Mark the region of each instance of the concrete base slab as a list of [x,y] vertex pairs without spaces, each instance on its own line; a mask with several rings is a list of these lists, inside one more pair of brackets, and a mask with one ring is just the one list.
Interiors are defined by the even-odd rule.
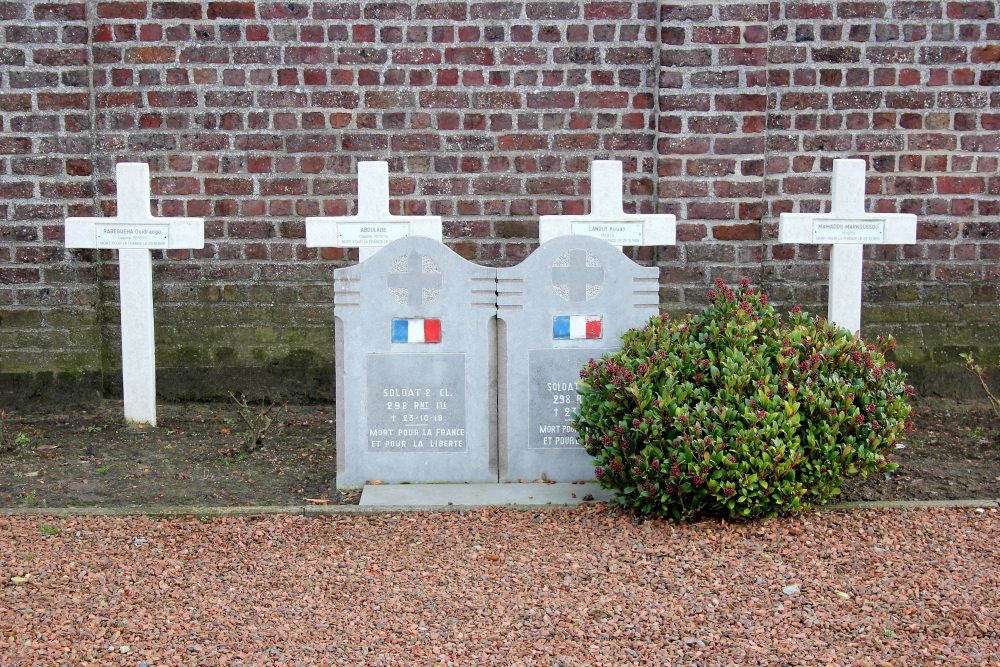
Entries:
[[472,507],[518,505],[576,505],[585,502],[601,502],[610,500],[613,496],[612,492],[600,488],[598,483],[567,483],[456,484],[412,484],[390,485],[365,485],[360,500],[360,505],[433,507],[450,505]]

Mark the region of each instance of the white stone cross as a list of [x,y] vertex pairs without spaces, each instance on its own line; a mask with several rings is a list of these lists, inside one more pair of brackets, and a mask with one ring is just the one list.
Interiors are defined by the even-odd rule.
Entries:
[[358,163],[358,213],[354,216],[306,217],[306,247],[359,247],[359,260],[365,260],[391,241],[408,236],[421,236],[442,242],[442,218],[438,216],[397,216],[389,213],[389,182],[387,161],[363,161]]
[[118,163],[116,167],[117,215],[112,218],[88,217],[70,217],[65,220],[65,247],[71,248],[119,249],[119,266],[124,416],[128,422],[156,425],[154,321],[153,314],[151,249],[196,249],[204,247],[204,222],[203,218],[155,217],[150,214],[150,185],[148,164],[142,163]]
[[672,245],[676,244],[676,217],[671,214],[626,214],[623,208],[622,177],[623,173],[622,162],[615,160],[596,160],[592,162],[591,183],[591,212],[586,215],[552,215],[540,216],[539,231],[540,244],[558,237],[570,235],[582,235],[600,238],[618,247],[629,246]]
[[834,163],[831,190],[831,211],[825,214],[803,213],[781,213],[779,225],[779,243],[818,244],[832,244],[830,261],[828,317],[830,321],[855,333],[860,331],[861,323],[863,244],[912,244],[916,242],[916,216],[912,214],[869,213],[865,211],[866,161],[859,159],[835,159]]

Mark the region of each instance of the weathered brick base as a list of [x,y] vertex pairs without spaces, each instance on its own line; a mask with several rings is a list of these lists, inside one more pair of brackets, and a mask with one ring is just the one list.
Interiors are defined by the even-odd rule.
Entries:
[[824,310],[827,253],[822,247],[776,245],[776,218],[784,210],[819,211],[826,203],[833,157],[865,157],[870,164],[869,208],[916,213],[921,221],[917,246],[871,247],[866,262],[866,334],[892,333],[900,340],[899,360],[925,389],[969,388],[954,372],[958,352],[973,349],[994,365],[1000,355],[1000,13],[996,0],[749,1],[409,2],[0,2],[0,381],[0,393],[25,395],[25,380],[59,394],[114,390],[118,374],[117,269],[113,253],[62,249],[63,216],[113,212],[113,164],[123,160],[150,162],[158,214],[206,216],[207,245],[203,251],[171,251],[154,263],[160,388],[166,396],[223,396],[230,390],[327,398],[332,357],[331,270],[356,259],[351,253],[305,248],[304,216],[348,213],[354,206],[354,168],[359,159],[389,159],[394,211],[444,215],[446,240],[462,255],[486,264],[517,264],[537,242],[538,215],[585,211],[590,160],[611,157],[625,161],[628,209],[677,213],[679,246],[638,252],[639,260],[661,267],[663,307],[678,311],[701,307],[711,280],[749,275],[779,303]]

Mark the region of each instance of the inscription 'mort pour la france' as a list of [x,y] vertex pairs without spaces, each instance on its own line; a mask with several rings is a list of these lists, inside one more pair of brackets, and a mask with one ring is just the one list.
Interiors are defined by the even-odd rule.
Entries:
[[465,402],[465,354],[373,354],[368,356],[368,448],[373,451],[422,452],[444,451],[449,452],[464,451],[466,447]]
[[576,431],[571,426],[574,413],[580,401],[577,382],[579,369],[591,358],[598,357],[610,350],[595,349],[558,349],[550,350],[538,349],[529,351],[529,417],[531,426],[528,435],[527,449],[576,449],[580,447]]

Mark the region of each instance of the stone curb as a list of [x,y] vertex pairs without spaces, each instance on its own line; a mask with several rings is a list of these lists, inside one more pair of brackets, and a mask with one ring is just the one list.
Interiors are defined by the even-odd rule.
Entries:
[[[0,516],[44,516],[62,518],[81,516],[137,516],[209,518],[235,516],[293,515],[310,516],[369,515],[420,513],[449,513],[481,510],[488,506],[472,505],[427,506],[357,505],[330,505],[326,506],[235,506],[231,507],[197,506],[103,507],[29,508],[0,508]],[[855,501],[820,507],[816,511],[842,511],[884,509],[904,509],[930,507],[945,508],[973,507],[978,508],[1000,508],[1000,499],[964,499],[958,500],[923,501]],[[517,511],[547,511],[577,507],[582,504],[510,504],[493,506],[502,509]]]

